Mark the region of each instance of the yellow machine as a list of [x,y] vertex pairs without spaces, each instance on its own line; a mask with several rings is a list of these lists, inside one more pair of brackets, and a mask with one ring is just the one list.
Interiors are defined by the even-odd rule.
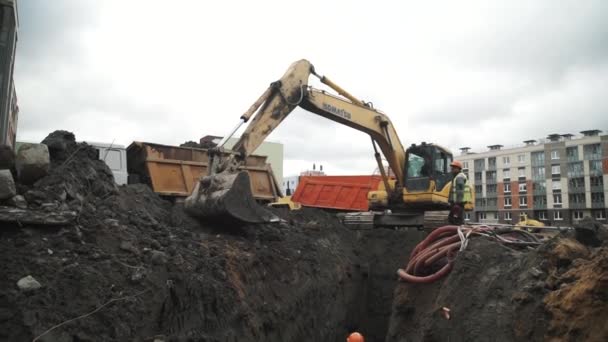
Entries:
[[[425,210],[447,210],[452,176],[449,170],[453,155],[446,149],[434,144],[423,143],[411,146],[405,150],[390,119],[383,113],[373,108],[372,104],[359,100],[324,76],[318,75],[310,61],[301,60],[292,64],[280,80],[273,82],[257,101],[242,115],[236,128],[219,143],[215,153],[210,151],[211,158],[208,176],[202,177],[191,195],[185,202],[188,214],[201,219],[220,219],[231,218],[250,223],[274,221],[276,217],[256,204],[251,195],[249,179],[246,173],[238,171],[238,167],[291,112],[298,106],[310,112],[369,134],[383,181],[379,189],[368,194],[369,208],[377,214],[373,221],[378,225],[401,226],[421,226]],[[223,144],[244,123],[251,121],[227,158],[220,157],[220,150],[225,154]],[[322,83],[337,91],[337,96],[307,85],[310,75],[318,77]],[[394,179],[387,176],[383,166],[380,150],[384,156],[395,175]],[[472,202],[465,209],[472,210]]]

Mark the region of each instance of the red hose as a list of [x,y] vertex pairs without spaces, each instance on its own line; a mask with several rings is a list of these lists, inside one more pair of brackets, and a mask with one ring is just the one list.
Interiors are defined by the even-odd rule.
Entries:
[[[454,226],[450,225],[441,227],[434,230],[422,241],[417,245],[411,253],[408,263],[404,269],[400,269],[396,272],[402,280],[414,283],[428,283],[436,281],[449,273],[453,266],[453,256],[460,250],[462,243],[461,239],[458,233],[459,226]],[[468,236],[483,233],[482,235],[489,236],[494,234],[494,238],[500,242],[515,245],[539,245],[538,241],[530,241],[536,239],[533,237],[525,236],[526,239],[522,240],[506,235],[513,231],[499,232],[493,231],[493,228],[486,226],[480,226],[473,228],[467,227],[463,228],[463,233]],[[503,234],[501,237],[496,234]]]
[[[458,235],[458,226],[444,226],[434,230],[421,242],[415,247],[410,256],[410,260],[405,269],[399,269],[397,272],[401,279],[409,282],[418,283],[431,283],[441,278],[449,273],[453,266],[453,261],[444,261],[450,253],[459,249],[461,245],[460,237]],[[432,269],[436,269],[441,261],[444,263],[440,269],[434,272],[429,271]]]

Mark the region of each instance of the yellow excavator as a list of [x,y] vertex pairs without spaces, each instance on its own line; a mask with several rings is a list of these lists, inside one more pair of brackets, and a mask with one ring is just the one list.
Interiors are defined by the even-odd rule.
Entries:
[[[405,150],[389,117],[377,109],[370,103],[359,100],[326,77],[317,74],[312,64],[306,60],[298,60],[291,65],[281,79],[272,83],[253,105],[241,116],[239,124],[210,152],[209,174],[201,178],[185,202],[186,211],[193,217],[203,220],[234,220],[238,222],[253,223],[271,222],[278,220],[276,216],[255,202],[251,193],[250,180],[246,172],[238,172],[238,167],[295,108],[299,107],[323,117],[366,133],[370,136],[376,159],[383,180],[379,189],[368,194],[369,208],[374,214],[374,225],[379,226],[422,226],[425,211],[447,210],[452,177],[450,170],[452,155],[446,148],[430,143],[413,144]],[[224,149],[222,145],[247,121],[249,125],[230,151]],[[319,78],[320,82],[337,92],[337,96],[309,86],[308,81],[311,75]],[[388,163],[395,177],[387,177],[380,151]],[[469,202],[465,209],[470,211],[473,205]]]

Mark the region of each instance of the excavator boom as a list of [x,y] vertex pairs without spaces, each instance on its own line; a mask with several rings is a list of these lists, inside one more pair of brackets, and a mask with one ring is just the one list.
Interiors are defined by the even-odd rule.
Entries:
[[[394,127],[389,118],[381,112],[376,110],[369,104],[357,99],[326,77],[317,75],[312,64],[306,60],[299,60],[291,65],[281,79],[272,83],[254,104],[241,116],[239,125],[231,133],[235,132],[242,124],[249,122],[248,126],[232,149],[231,157],[220,160],[214,157],[210,163],[209,174],[202,178],[190,197],[186,201],[186,211],[193,216],[202,219],[222,216],[235,217],[241,221],[255,223],[277,219],[273,215],[258,207],[253,206],[252,200],[243,198],[252,192],[246,188],[250,185],[242,176],[234,177],[238,166],[248,156],[253,153],[274,129],[298,106],[308,111],[366,133],[370,135],[374,148],[379,147],[396,177],[396,185],[403,186],[404,178],[405,152]],[[318,77],[320,81],[336,91],[341,96],[336,96],[309,86],[308,81],[311,74]],[[390,186],[387,175],[382,172],[386,191],[394,191],[397,186]],[[376,157],[381,171],[384,171],[379,152],[376,150]],[[229,135],[217,146],[220,150]]]

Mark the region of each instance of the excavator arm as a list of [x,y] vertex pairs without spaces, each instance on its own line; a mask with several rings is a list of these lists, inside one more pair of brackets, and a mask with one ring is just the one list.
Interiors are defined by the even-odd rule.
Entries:
[[[395,174],[399,183],[403,185],[403,168],[405,161],[405,151],[389,118],[384,114],[374,109],[369,105],[355,98],[325,77],[316,75],[313,65],[306,60],[301,60],[292,64],[285,74],[279,81],[272,83],[261,98],[240,118],[246,122],[256,110],[258,112],[232,149],[243,156],[249,156],[283,120],[298,106],[308,111],[355,129],[369,134],[374,142],[377,143]],[[324,83],[344,97],[338,97],[308,86],[308,79],[311,74],[316,76]]]
[[[186,201],[186,210],[195,217],[202,218],[229,216],[245,222],[261,222],[270,221],[275,217],[259,208],[255,208],[250,199],[245,203],[237,203],[248,196],[249,178],[242,174],[237,174],[237,168],[247,157],[252,154],[274,129],[298,106],[308,111],[366,133],[370,135],[385,186],[389,192],[404,184],[405,152],[393,125],[388,117],[368,104],[358,100],[326,77],[317,75],[312,64],[306,60],[299,60],[291,65],[281,79],[272,83],[257,101],[242,115],[238,126],[220,142],[217,149],[222,149],[225,142],[243,124],[249,122],[248,126],[232,149],[233,153],[227,158],[220,160],[219,153],[210,152],[211,159],[209,173],[199,181],[192,194]],[[320,81],[336,91],[341,96],[336,96],[309,86],[308,81],[311,74],[318,77]],[[391,189],[376,145],[380,148],[396,177],[396,186]]]

